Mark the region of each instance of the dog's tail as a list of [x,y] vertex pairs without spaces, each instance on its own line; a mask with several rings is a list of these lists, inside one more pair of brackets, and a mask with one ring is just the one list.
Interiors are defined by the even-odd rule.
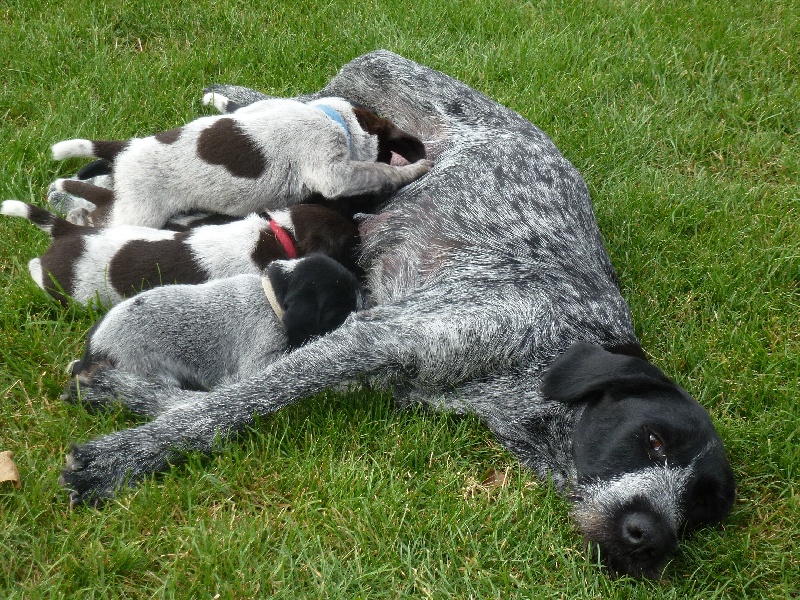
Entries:
[[83,157],[93,157],[113,161],[116,156],[128,145],[128,141],[112,141],[77,139],[72,139],[59,142],[53,145],[51,149],[54,160],[63,160],[68,158]]
[[51,213],[44,209],[34,205],[15,200],[4,200],[0,206],[0,214],[24,218],[30,221],[44,231],[53,236],[53,231],[56,226],[72,225],[65,220]]

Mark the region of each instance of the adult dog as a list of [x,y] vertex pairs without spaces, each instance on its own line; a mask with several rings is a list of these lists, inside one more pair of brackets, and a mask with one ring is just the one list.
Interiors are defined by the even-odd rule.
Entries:
[[[61,476],[73,503],[102,499],[124,485],[162,468],[188,447],[206,451],[260,414],[270,413],[321,389],[360,377],[391,384],[400,403],[420,402],[435,408],[476,414],[520,461],[570,495],[578,525],[613,570],[640,576],[658,576],[683,530],[720,521],[732,508],[736,487],[723,445],[705,409],[644,357],[597,226],[587,189],[579,174],[542,131],[517,114],[451,78],[387,52],[376,52],[350,62],[318,96],[340,95],[377,110],[425,141],[435,167],[426,177],[400,190],[376,216],[362,225],[363,257],[374,307],[352,314],[340,328],[275,362],[258,377],[205,393],[155,390],[134,379],[98,371],[83,399],[92,403],[119,396],[155,420],[139,427],[107,435],[72,448]],[[214,91],[245,103],[254,93],[220,85]]]
[[[342,98],[328,97],[305,103],[289,99],[267,98],[225,116],[200,117],[182,127],[147,137],[121,141],[62,140],[51,147],[55,160],[73,157],[97,157],[111,162],[112,189],[73,179],[56,180],[55,189],[85,198],[98,207],[92,217],[94,225],[135,225],[160,228],[174,215],[197,209],[237,216],[293,205],[319,195],[328,199],[376,194],[388,194],[424,175],[430,168],[421,141],[373,112],[353,106]],[[405,164],[391,165],[393,155],[401,155]]]

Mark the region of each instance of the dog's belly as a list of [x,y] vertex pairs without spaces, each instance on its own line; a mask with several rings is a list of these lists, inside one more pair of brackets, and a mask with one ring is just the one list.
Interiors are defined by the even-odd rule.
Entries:
[[367,270],[374,303],[381,304],[401,298],[431,282],[466,276],[471,280],[468,288],[496,285],[497,274],[511,268],[521,287],[526,288],[531,281],[545,282],[550,273],[573,280],[568,286],[596,288],[595,296],[619,297],[615,274],[598,231],[588,191],[579,173],[544,136],[533,135],[512,136],[508,145],[487,146],[479,139],[468,151],[481,160],[463,161],[463,147],[458,154],[447,149],[437,158],[434,170],[421,180],[399,191],[382,211],[361,224],[362,261]]

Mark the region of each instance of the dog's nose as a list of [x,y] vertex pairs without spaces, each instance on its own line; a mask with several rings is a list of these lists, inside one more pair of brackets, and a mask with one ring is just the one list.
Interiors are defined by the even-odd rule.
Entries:
[[642,511],[628,513],[623,519],[621,525],[621,539],[633,553],[644,555],[662,555],[675,549],[677,545],[677,535],[656,515],[650,512]]

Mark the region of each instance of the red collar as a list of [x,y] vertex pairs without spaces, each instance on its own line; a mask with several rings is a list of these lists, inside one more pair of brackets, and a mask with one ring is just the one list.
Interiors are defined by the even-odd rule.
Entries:
[[285,229],[274,220],[270,220],[269,224],[272,231],[284,249],[289,259],[293,259],[297,258],[297,252],[291,236]]

